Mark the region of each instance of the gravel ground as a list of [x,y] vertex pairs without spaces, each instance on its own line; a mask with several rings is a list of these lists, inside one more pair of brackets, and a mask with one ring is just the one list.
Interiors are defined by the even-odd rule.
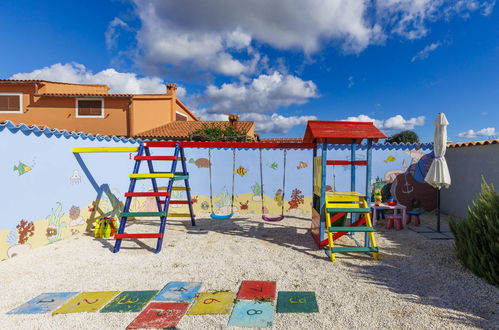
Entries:
[[[336,263],[329,262],[324,253],[316,249],[309,232],[310,220],[301,218],[288,218],[278,223],[266,223],[256,217],[223,221],[199,219],[197,227],[191,228],[188,221],[169,221],[162,253],[157,255],[152,252],[156,240],[124,241],[119,254],[110,253],[114,241],[78,235],[0,263],[0,329],[124,329],[139,313],[90,313],[55,315],[5,315],[8,311],[44,292],[75,291],[144,290],[160,289],[169,281],[203,281],[202,291],[215,290],[237,290],[242,280],[262,280],[277,281],[277,289],[281,291],[315,291],[320,312],[312,314],[275,314],[274,329],[341,329],[350,328],[365,329],[438,328],[445,329],[478,328],[499,329],[499,290],[465,270],[456,259],[452,240],[430,240],[410,230],[388,231],[380,226],[377,235],[381,261],[377,262],[362,254],[339,254]],[[179,329],[226,329],[229,315],[185,315],[179,324]],[[147,222],[131,226],[129,232],[157,231],[156,222]],[[423,224],[434,223],[434,216],[422,217]],[[349,238],[341,238],[339,245],[351,244]]]

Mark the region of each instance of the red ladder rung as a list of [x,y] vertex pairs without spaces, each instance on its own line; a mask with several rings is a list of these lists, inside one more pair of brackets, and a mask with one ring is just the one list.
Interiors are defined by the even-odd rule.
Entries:
[[[175,201],[170,201],[170,204],[188,204],[190,203],[186,200],[173,200]],[[159,203],[163,204],[166,202],[164,201],[162,201]]]
[[172,156],[136,156],[135,155],[134,160],[174,160],[178,157]]
[[126,194],[125,192],[125,197],[166,197],[170,196],[170,193],[166,192],[127,192]]
[[159,233],[138,233],[136,234],[115,234],[114,237],[116,239],[137,238],[161,238],[163,234]]

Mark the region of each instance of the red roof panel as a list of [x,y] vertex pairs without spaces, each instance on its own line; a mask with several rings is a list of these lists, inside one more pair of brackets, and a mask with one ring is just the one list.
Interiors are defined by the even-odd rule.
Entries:
[[354,138],[356,142],[359,145],[363,139],[373,139],[375,142],[379,139],[387,137],[377,128],[376,128],[372,122],[361,122],[339,121],[309,121],[306,130],[303,142],[308,143],[326,141],[331,144],[350,144]]

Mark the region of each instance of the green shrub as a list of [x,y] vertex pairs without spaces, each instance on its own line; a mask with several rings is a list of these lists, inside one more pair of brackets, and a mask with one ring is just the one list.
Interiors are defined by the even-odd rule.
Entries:
[[220,142],[245,142],[249,139],[247,135],[242,131],[238,130],[231,126],[227,126],[221,127],[213,125],[209,126],[205,124],[202,128],[193,132],[191,136],[191,140],[194,141]]
[[494,190],[494,186],[488,184],[483,180],[481,192],[468,209],[467,217],[463,219],[451,219],[450,223],[450,227],[455,237],[455,244],[458,257],[465,266],[478,276],[482,277],[495,286],[499,286],[499,194]]

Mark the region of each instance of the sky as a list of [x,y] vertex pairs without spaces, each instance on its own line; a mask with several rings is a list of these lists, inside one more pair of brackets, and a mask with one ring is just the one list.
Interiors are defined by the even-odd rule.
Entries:
[[453,142],[497,138],[499,127],[499,13],[494,0],[374,0],[370,1],[332,0],[203,0],[126,0],[50,1],[2,0],[0,7],[0,78],[37,79],[78,83],[107,83],[113,93],[164,93],[166,82],[176,82],[180,99],[203,120],[227,120],[227,113],[239,113],[242,120],[253,120],[261,137],[303,137],[307,120],[344,120],[371,121],[388,136],[407,129],[415,131],[423,142],[433,141],[433,122],[438,112],[444,112],[449,120],[448,137]]

